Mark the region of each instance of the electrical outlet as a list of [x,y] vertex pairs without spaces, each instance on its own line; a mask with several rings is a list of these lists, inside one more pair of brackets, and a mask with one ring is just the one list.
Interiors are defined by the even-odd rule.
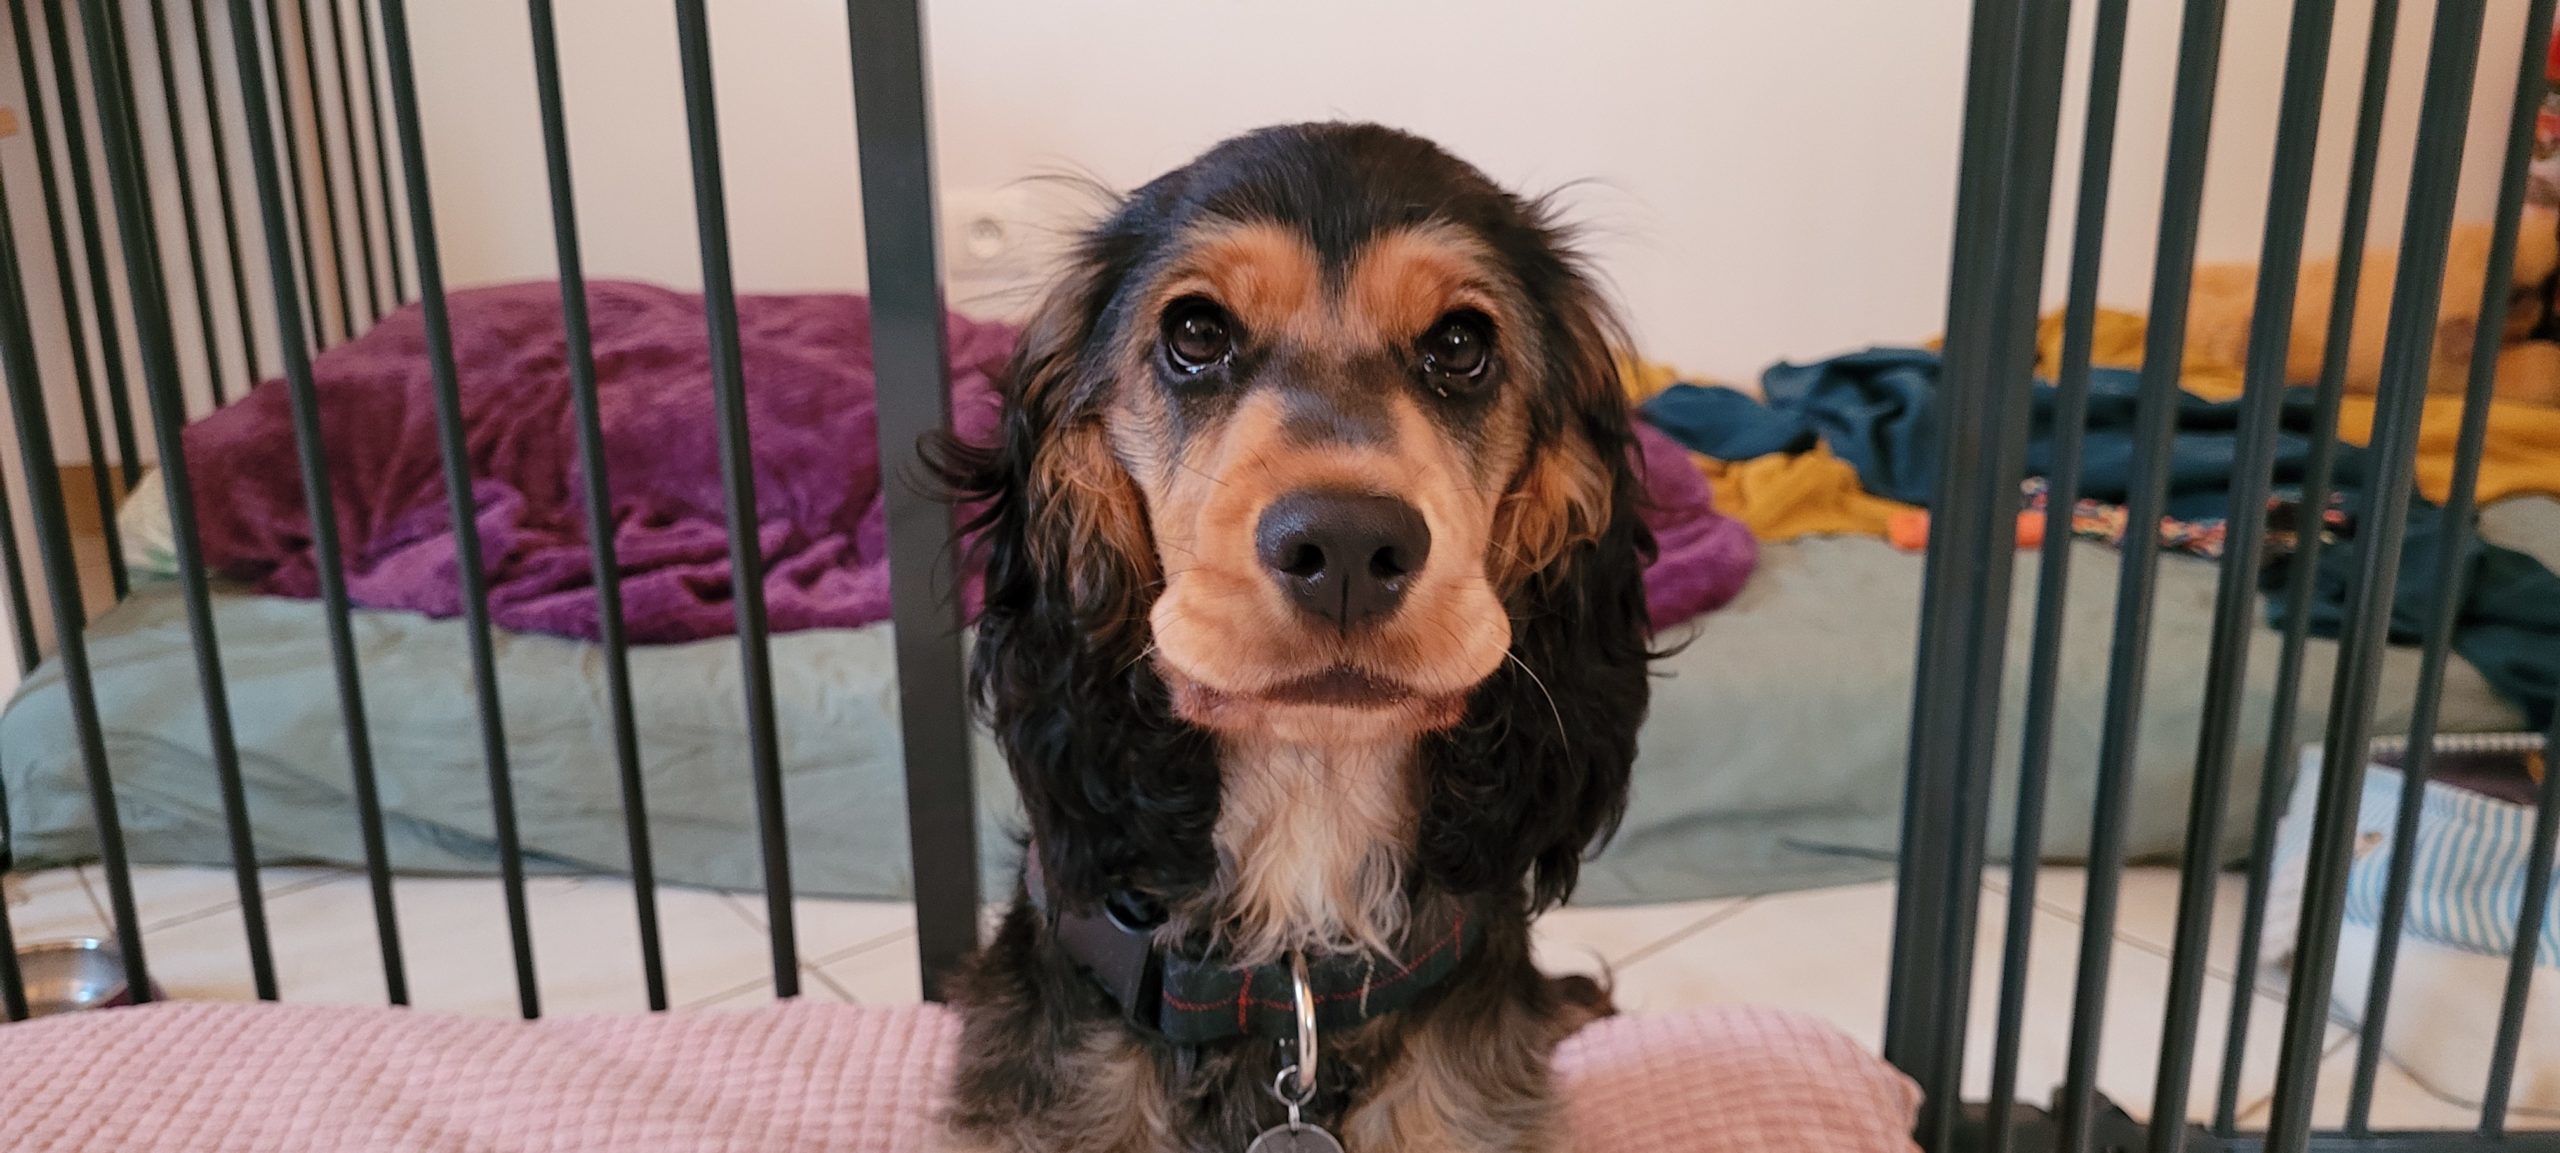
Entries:
[[1046,237],[1034,222],[1031,198],[1023,188],[957,189],[944,193],[939,204],[940,249],[946,278],[955,285],[978,291],[1012,288],[1041,274],[1041,255]]

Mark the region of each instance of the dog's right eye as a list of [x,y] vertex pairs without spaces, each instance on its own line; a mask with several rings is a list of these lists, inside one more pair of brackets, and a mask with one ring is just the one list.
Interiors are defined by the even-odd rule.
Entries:
[[1168,360],[1176,370],[1185,374],[1195,374],[1226,361],[1233,353],[1233,326],[1227,314],[1215,304],[1203,299],[1192,298],[1178,301],[1166,311],[1162,324],[1162,341]]

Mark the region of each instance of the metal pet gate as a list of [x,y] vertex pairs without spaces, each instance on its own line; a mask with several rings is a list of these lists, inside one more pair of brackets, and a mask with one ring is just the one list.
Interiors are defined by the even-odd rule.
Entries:
[[[2254,996],[2237,981],[2213,1123],[2185,1122],[2205,1011],[2205,960],[2267,524],[2230,522],[2211,643],[2157,1088],[2147,1128],[2095,1091],[2140,716],[2158,538],[2124,538],[2067,1076],[2048,1112],[2018,1102],[2035,870],[2018,870],[2008,890],[1990,1101],[1961,1095],[2070,8],[2060,0],[1976,0],[1945,348],[1942,461],[1927,557],[1885,1053],[1928,1091],[1919,1136],[1929,1150],[2560,1150],[2560,1138],[2505,1127],[2537,942],[2551,893],[2560,774],[2545,774],[2480,1125],[2457,1132],[2377,1133],[2369,1119],[2413,854],[2394,854],[2346,1123],[2312,1132],[2314,1078],[2336,969],[2356,804],[2409,511],[2430,347],[2477,69],[2486,0],[2438,0],[2433,22],[2371,460],[2378,494],[2356,536],[2273,1109],[2265,1132],[2242,1132],[2238,1082]],[[143,461],[133,398],[139,395],[169,507],[188,622],[258,996],[278,995],[249,816],[179,431],[190,415],[172,308],[189,302],[204,343],[198,377],[215,406],[279,367],[291,406],[388,997],[408,997],[310,355],[414,299],[423,311],[520,1005],[540,1014],[502,714],[404,0],[7,0],[106,559],[119,599],[128,589],[112,507]],[[915,0],[850,0],[854,91],[884,461],[912,460],[916,444],[949,421],[920,10]],[[919,945],[927,995],[977,938],[978,880],[959,618],[934,585],[949,570],[951,516],[932,496],[893,479],[885,488]],[[736,308],[704,0],[675,0],[774,979],[780,996],[798,992],[792,897]],[[118,946],[138,996],[149,996],[146,956],[82,630],[87,620],[33,316],[0,188],[0,350],[51,635],[87,774]],[[551,0],[527,0],[594,568],[644,970],[653,1009],[667,1005]],[[2231,507],[2257,508],[2269,495],[2335,0],[2294,0]],[[2185,0],[2144,367],[2129,521],[2161,515],[2227,0]],[[2070,509],[2086,403],[2129,0],[2096,0],[2062,363],[2052,508]],[[2375,182],[2397,0],[2375,0],[2305,506],[2326,507],[2356,276]],[[2427,629],[2406,776],[2424,780],[2474,513],[2497,326],[2483,323],[2471,372]],[[2269,746],[2264,750],[2239,971],[2259,958],[2276,824],[2294,751],[2316,533],[2305,533],[2292,572]],[[2015,815],[2016,855],[2041,846],[2070,533],[2048,533],[2038,573]],[[2482,316],[2503,313],[2555,0],[2528,0]],[[16,513],[0,487],[0,550],[23,672],[48,632],[38,627]],[[224,115],[205,114],[211,163],[197,165],[184,112],[237,98],[247,186],[237,184]],[[28,1013],[5,910],[0,910],[0,1009]],[[157,173],[174,179],[185,291],[174,291]],[[137,74],[156,80],[162,129],[138,105]],[[128,44],[127,17],[148,16],[147,61]]]

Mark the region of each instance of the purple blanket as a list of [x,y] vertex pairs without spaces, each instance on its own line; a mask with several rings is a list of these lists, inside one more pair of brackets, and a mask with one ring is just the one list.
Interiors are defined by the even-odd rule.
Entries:
[[[745,297],[738,302],[771,630],[858,626],[887,618],[888,584],[866,300],[849,294]],[[733,634],[735,618],[701,298],[635,283],[590,284],[593,339],[628,637],[660,644]],[[457,292],[449,300],[492,618],[504,629],[595,639],[600,631],[584,519],[557,285],[537,283]],[[414,305],[315,361],[322,429],[351,599],[358,605],[453,617],[461,611],[454,540],[444,492],[421,314]],[[270,381],[185,432],[208,566],[277,596],[316,597],[319,585],[283,382]],[[1654,619],[1672,623],[1725,603],[1739,590],[1757,558],[1744,527],[1713,512],[1705,483],[1678,447],[1644,426],[1651,521],[1662,542],[1662,558],[1647,574]],[[955,315],[948,321],[956,420],[963,435],[985,436],[994,411],[992,386],[1016,333]]]

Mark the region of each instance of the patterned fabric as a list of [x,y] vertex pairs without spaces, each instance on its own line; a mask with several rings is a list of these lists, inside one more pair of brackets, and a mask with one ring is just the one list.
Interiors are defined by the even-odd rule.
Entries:
[[[2207,559],[2219,559],[2224,551],[2229,523],[2224,519],[2181,520],[2163,517],[2159,527],[2162,548]],[[2130,518],[2125,506],[2085,498],[2076,502],[2071,526],[2075,536],[2114,545],[2122,543]],[[2269,557],[2292,553],[2298,539],[2294,526],[2296,505],[2282,498],[2269,500],[2269,527],[2265,538]],[[2341,494],[2333,493],[2325,522],[2324,541],[2334,541],[2352,525]],[[2049,485],[2044,477],[2031,477],[2022,482],[2023,510],[2038,513],[2047,512]]]
[[[1203,1044],[1246,1035],[1277,1039],[1296,1036],[1297,1019],[1290,964],[1278,961],[1242,971],[1217,961],[1172,954],[1165,957],[1159,1026],[1167,1038],[1181,1044]],[[1433,935],[1416,955],[1385,966],[1368,954],[1321,957],[1310,964],[1309,985],[1319,1027],[1327,1031],[1346,1030],[1410,1003],[1449,975],[1482,935],[1476,923],[1460,910],[1443,931]]]
[[[789,1002],[754,1011],[516,1022],[370,1007],[169,1003],[0,1026],[0,1133],[17,1153],[117,1150],[121,1153],[324,1153],[490,1151],[923,1153],[952,1063],[959,1025],[939,1007],[873,1008]],[[1908,1080],[1826,1024],[1771,1010],[1734,1008],[1607,1019],[1567,1041],[1557,1053],[1575,1149],[1619,1153],[1725,1150],[1759,1153],[1898,1153],[1908,1150],[1919,1092]]]
[[[2158,523],[2162,548],[2214,559],[2221,555],[2228,522],[2220,519],[2189,521],[2165,518]],[[2076,501],[2071,522],[2072,535],[2113,545],[2120,544],[2127,534],[2130,514],[2125,506],[2084,498]],[[2023,510],[2036,513],[2048,513],[2049,485],[2045,478],[2031,476],[2022,483]]]

